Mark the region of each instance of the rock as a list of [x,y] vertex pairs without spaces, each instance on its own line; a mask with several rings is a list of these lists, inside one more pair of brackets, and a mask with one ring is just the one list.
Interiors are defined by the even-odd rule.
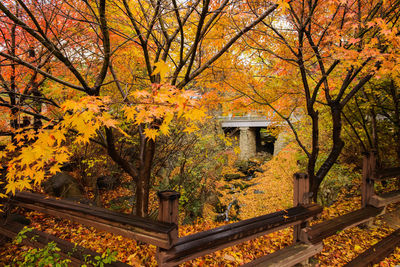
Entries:
[[118,179],[117,178],[113,176],[105,175],[106,176],[101,176],[97,178],[96,183],[98,189],[110,190],[114,188],[117,184],[118,183]]
[[264,173],[264,170],[260,168],[257,168],[256,167],[255,172]]
[[217,204],[219,201],[218,195],[216,193],[212,192],[211,193],[211,194],[207,196],[206,204],[207,203],[208,203],[213,206]]
[[46,193],[58,197],[67,198],[84,199],[81,188],[75,178],[64,172],[59,172],[47,180],[42,185]]
[[228,181],[229,181],[242,178],[241,174],[225,174],[224,177],[225,180]]
[[252,175],[248,176],[246,176],[245,179],[247,181],[249,181],[253,179],[255,177]]
[[237,163],[237,167],[240,172],[241,172],[246,176],[250,176],[254,175],[255,171],[260,170],[259,165],[260,167],[260,163],[252,161],[241,161]]
[[261,190],[254,190],[254,194],[264,194],[265,192]]

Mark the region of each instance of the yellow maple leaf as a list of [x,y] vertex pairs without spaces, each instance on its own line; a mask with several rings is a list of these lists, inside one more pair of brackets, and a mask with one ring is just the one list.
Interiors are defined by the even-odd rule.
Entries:
[[14,138],[18,141],[18,142],[22,140],[23,138],[24,140],[24,135],[22,134],[17,134],[17,136],[16,134]]
[[144,131],[145,136],[148,138],[151,138],[149,139],[155,140],[156,136],[158,135],[158,131],[154,129],[148,128],[147,127]]
[[66,139],[64,131],[58,130],[57,131],[53,131],[52,135],[55,139],[57,141],[58,145],[62,145],[60,144],[64,141],[66,141]]
[[145,122],[148,117],[147,113],[145,112],[147,111],[142,110],[138,113],[137,114],[135,118],[135,123],[139,125],[140,124],[144,122]]
[[135,116],[137,112],[135,108],[133,107],[125,107],[124,109],[124,113],[128,121],[133,121],[135,120]]
[[51,174],[55,174],[60,171],[60,165],[58,164],[53,165],[52,167],[50,167],[49,171]]
[[160,74],[161,81],[162,80],[164,80],[166,74],[169,70],[169,66],[164,61],[160,61],[154,64],[155,68],[152,74],[153,75]]
[[30,185],[31,180],[26,178],[24,179],[22,179],[18,181],[18,189],[21,190],[28,189],[32,189],[31,184]]
[[21,159],[21,165],[23,166],[27,166],[34,162],[37,158],[36,154],[34,150],[30,148],[25,148],[21,153],[21,154],[19,158]]
[[6,150],[8,150],[10,152],[14,152],[16,148],[16,146],[11,143],[6,146]]
[[15,192],[17,188],[17,183],[14,181],[9,181],[9,183],[5,186],[6,190],[6,194],[10,193],[11,191],[12,195],[15,195]]

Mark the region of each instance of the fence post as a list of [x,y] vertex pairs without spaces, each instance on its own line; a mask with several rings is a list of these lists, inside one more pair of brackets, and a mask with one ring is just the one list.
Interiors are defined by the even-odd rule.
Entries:
[[371,179],[374,175],[376,170],[376,151],[372,150],[372,151],[364,153],[363,161],[362,178],[361,190],[362,196],[362,208],[366,207],[370,199],[374,194],[374,181],[375,180]]
[[[179,210],[179,199],[180,195],[178,192],[171,190],[163,191],[157,193],[159,200],[159,207],[158,220],[164,222],[170,223],[174,223],[178,226]],[[164,249],[157,248],[156,258],[159,266],[166,266],[163,263],[163,253]],[[170,234],[172,238],[171,243],[174,244],[178,241],[178,227]]]
[[[296,173],[293,175],[294,179],[294,183],[293,194],[294,192],[293,206],[303,205],[308,204],[310,203],[309,186],[309,177],[307,174],[303,173]],[[306,227],[308,223],[309,222],[304,222],[302,223],[294,226],[293,237],[294,244],[300,241],[300,237],[301,229]]]

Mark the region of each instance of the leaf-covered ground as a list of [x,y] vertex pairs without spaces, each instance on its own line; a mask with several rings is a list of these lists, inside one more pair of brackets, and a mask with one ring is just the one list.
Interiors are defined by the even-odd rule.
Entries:
[[[118,251],[118,259],[134,266],[156,266],[155,252],[156,248],[150,245],[139,244],[133,240],[103,232],[64,220],[47,216],[31,211],[27,215],[35,228],[98,252],[103,252],[108,248],[114,251]],[[394,230],[387,227],[378,217],[371,228],[356,227],[341,232],[324,240],[324,250],[311,261],[315,266],[340,266],[351,260]],[[251,261],[259,257],[289,245],[292,240],[292,229],[285,229],[278,232],[228,248],[219,251],[183,264],[183,266],[237,266]],[[242,216],[246,218],[271,212],[284,208],[292,201],[292,186],[290,182],[290,173],[293,173],[291,167],[282,169],[282,179],[269,176],[268,167],[257,181],[257,187],[265,192],[264,201],[255,198],[263,198],[262,194],[253,195],[247,194],[239,197],[244,207]],[[332,218],[360,208],[359,184],[355,184],[351,189],[343,190],[339,195],[337,202],[331,206],[325,208],[319,221]],[[30,248],[9,243],[4,247],[0,249],[0,265],[9,264],[24,251]],[[225,224],[202,220],[192,225],[180,226],[179,235],[183,236],[206,230]],[[400,263],[400,249],[398,248],[392,255],[380,263],[379,266],[394,266]],[[120,189],[107,193],[114,196],[118,192],[130,193]],[[395,206],[390,206],[389,211],[398,208]],[[107,200],[110,196],[104,195],[103,200]],[[284,177],[285,172],[288,176]]]

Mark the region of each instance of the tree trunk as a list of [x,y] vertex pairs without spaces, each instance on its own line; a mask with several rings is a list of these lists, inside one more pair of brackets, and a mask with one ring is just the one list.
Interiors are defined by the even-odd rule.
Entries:
[[333,126],[332,131],[332,148],[327,158],[319,169],[315,177],[312,177],[314,181],[312,183],[310,178],[310,190],[313,194],[313,200],[316,201],[317,199],[317,195],[319,187],[322,182],[324,178],[335,163],[339,156],[344,146],[344,142],[341,138],[341,131],[342,127],[341,116],[341,107],[339,103],[335,102],[330,104],[331,109],[331,113]]
[[381,166],[381,161],[379,155],[380,155],[379,151],[379,147],[378,132],[376,115],[375,111],[372,107],[370,110],[371,118],[372,134],[371,132],[372,138],[372,150],[377,151],[376,156],[376,162],[377,168],[380,168]]
[[[10,87],[11,91],[9,95],[10,99],[10,104],[12,105],[11,112],[10,124],[13,129],[16,130],[19,128],[18,114],[19,110],[17,106],[16,91],[16,70],[15,65],[16,64],[12,63],[11,68]],[[11,31],[11,44],[10,53],[12,56],[16,56],[16,24],[13,24]],[[16,132],[12,132],[11,139],[13,143],[15,142],[14,137]]]
[[313,198],[316,202],[316,196],[320,182],[317,181],[317,177],[315,175],[315,167],[319,152],[319,121],[318,112],[316,112],[313,108],[309,108],[309,109],[308,113],[312,120],[312,150],[310,155],[308,159],[307,171],[309,176],[309,185],[310,191],[313,195]]
[[141,148],[140,163],[139,174],[136,186],[136,215],[143,217],[147,216],[148,212],[149,199],[150,183],[151,178],[152,162],[154,157],[155,149],[155,141],[147,138],[141,135]]

